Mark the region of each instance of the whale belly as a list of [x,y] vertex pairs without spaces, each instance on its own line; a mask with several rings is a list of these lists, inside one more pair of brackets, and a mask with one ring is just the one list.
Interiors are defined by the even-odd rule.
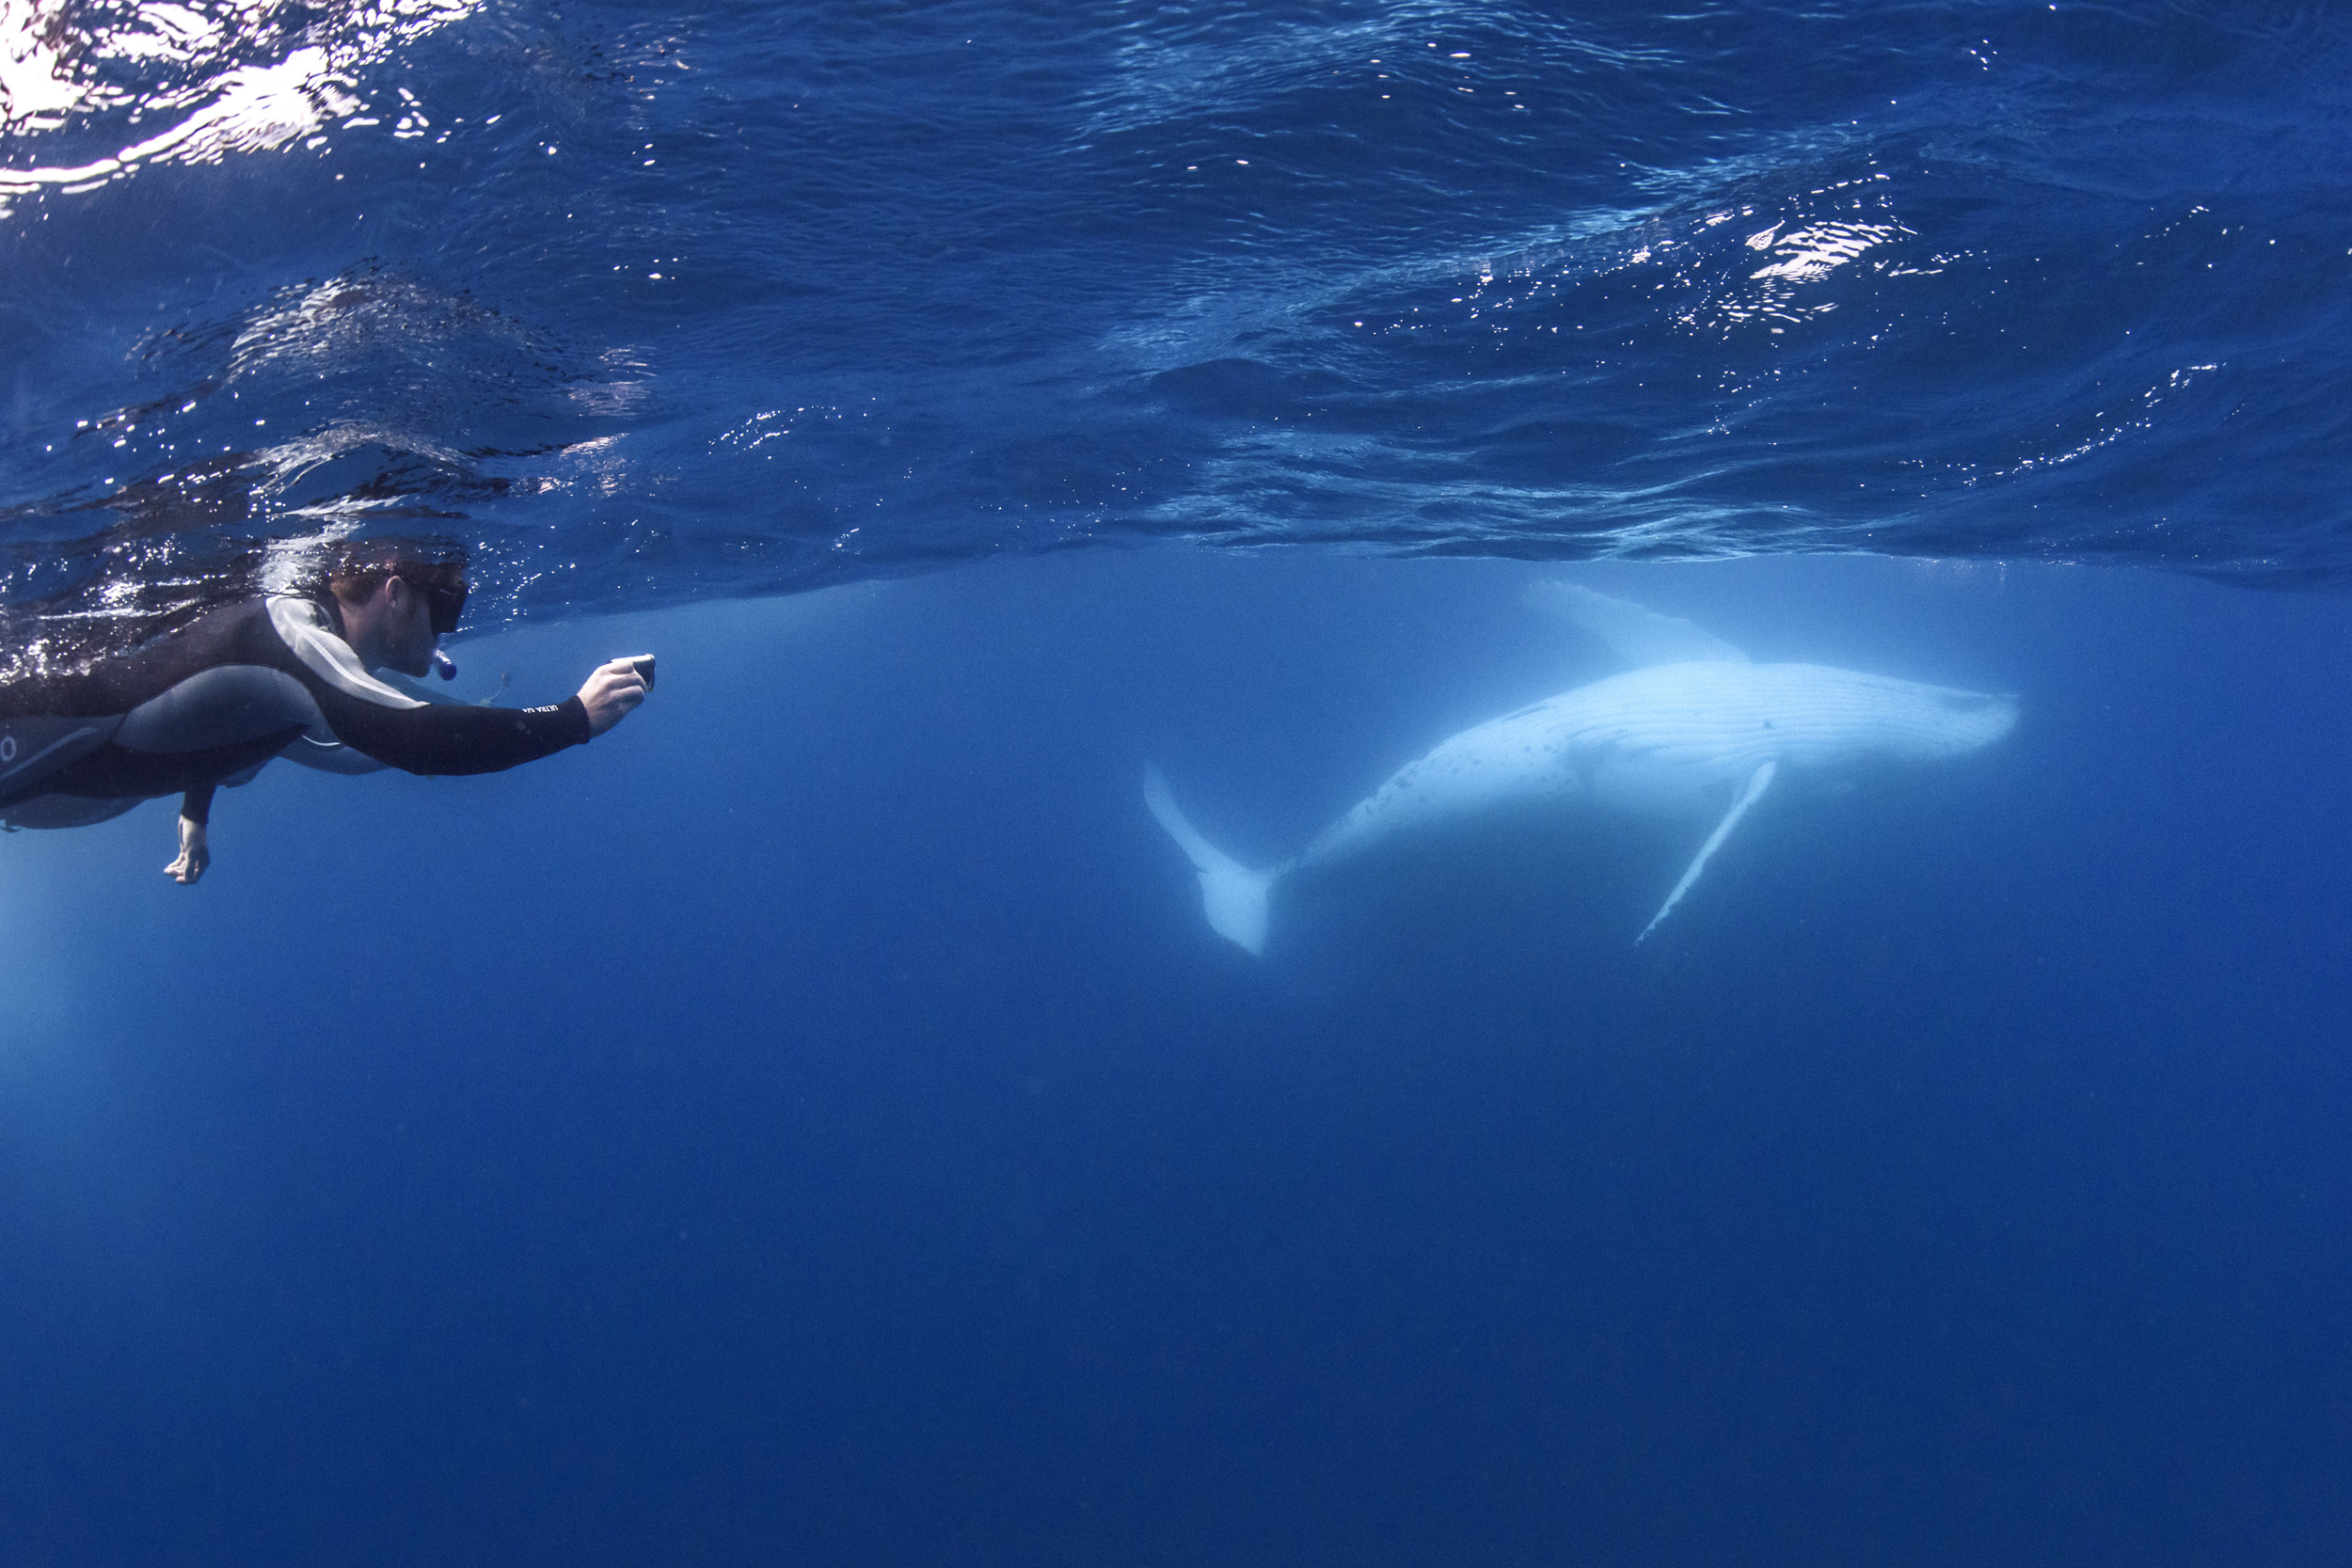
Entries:
[[1383,840],[1509,805],[1574,798],[1614,812],[1660,817],[1717,814],[1768,765],[1797,773],[1824,773],[1864,762],[1927,757],[1975,749],[2004,732],[2015,717],[2013,701],[1817,666],[1703,660],[1644,668],[1594,682],[1464,731],[1404,768],[1313,841],[1290,865],[1295,868],[1341,860]]
[[1549,725],[1527,722],[1525,714],[1515,714],[1457,734],[1422,757],[1406,766],[1311,843],[1293,863],[1301,867],[1342,860],[1384,840],[1514,804],[1541,800],[1579,792],[1582,784],[1565,765],[1560,738]]
[[1562,752],[1596,806],[1634,815],[1665,818],[1721,810],[1725,793],[1743,784],[1763,761],[1780,753],[1782,738],[1754,700],[1755,667],[1742,664],[1697,662],[1641,669],[1562,694],[1541,705]]
[[1599,807],[1630,815],[1661,818],[1680,817],[1709,810],[1720,810],[1724,793],[1754,772],[1753,767],[1729,766],[1718,758],[1697,759],[1632,752],[1609,752],[1588,757],[1582,770],[1591,800]]

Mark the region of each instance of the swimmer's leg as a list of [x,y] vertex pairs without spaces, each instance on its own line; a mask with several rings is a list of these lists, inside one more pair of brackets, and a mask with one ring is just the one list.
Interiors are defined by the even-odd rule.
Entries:
[[[223,665],[199,672],[131,710],[114,736],[115,744],[127,751],[155,755],[215,752],[276,735],[324,725],[315,704],[298,681],[281,672],[261,666]],[[208,816],[217,780],[186,790],[178,821],[179,854],[164,870],[177,883],[192,886],[209,869]],[[245,783],[259,767],[260,761],[227,782]]]
[[44,794],[0,807],[0,827],[12,832],[22,829],[58,830],[88,826],[119,816],[143,803],[143,797],[106,799]]
[[115,744],[130,751],[151,754],[171,754],[217,750],[275,734],[308,729],[322,723],[318,708],[301,684],[281,672],[261,666],[223,665],[201,671],[132,709],[113,736]]

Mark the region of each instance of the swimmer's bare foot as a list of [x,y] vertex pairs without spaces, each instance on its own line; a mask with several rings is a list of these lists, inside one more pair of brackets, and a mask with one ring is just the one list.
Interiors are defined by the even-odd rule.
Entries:
[[191,885],[199,881],[209,867],[210,858],[206,826],[183,816],[178,819],[180,845],[179,857],[165,868],[167,875],[183,885]]

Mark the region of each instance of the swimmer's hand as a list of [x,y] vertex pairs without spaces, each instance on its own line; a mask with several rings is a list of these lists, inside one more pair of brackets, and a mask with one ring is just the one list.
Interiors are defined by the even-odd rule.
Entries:
[[210,865],[210,857],[206,826],[183,816],[178,818],[180,847],[179,857],[165,868],[167,875],[183,885],[192,885],[199,881]]
[[587,710],[592,737],[604,734],[646,699],[647,685],[629,658],[619,658],[598,666],[577,694]]

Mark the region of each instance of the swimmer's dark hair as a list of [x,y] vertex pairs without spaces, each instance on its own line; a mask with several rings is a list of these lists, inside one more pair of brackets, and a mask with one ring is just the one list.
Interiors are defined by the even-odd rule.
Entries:
[[423,596],[429,609],[433,629],[438,637],[454,633],[468,595],[466,574],[469,558],[465,547],[453,540],[387,537],[348,544],[327,576],[328,590],[346,605],[366,601],[394,577],[402,579]]
[[470,558],[464,544],[448,538],[387,536],[345,543],[327,574],[326,586],[339,599],[357,600],[367,598],[392,577],[405,578],[421,588],[462,588]]

